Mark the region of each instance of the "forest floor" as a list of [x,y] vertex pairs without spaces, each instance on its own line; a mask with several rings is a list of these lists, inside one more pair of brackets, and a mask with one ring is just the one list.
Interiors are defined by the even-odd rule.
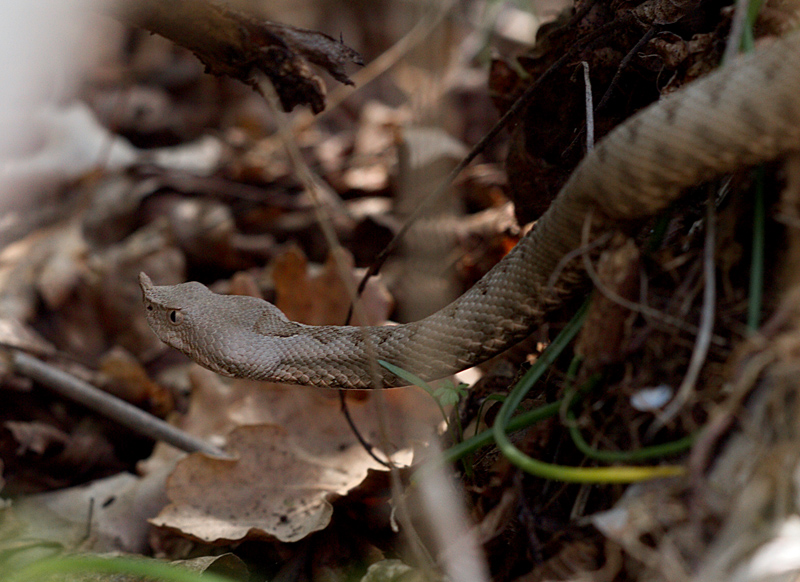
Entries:
[[[345,65],[356,86],[341,85],[325,73],[326,108],[316,115],[301,105],[287,115],[239,80],[207,74],[193,53],[155,35],[92,14],[81,45],[92,58],[62,96],[27,119],[29,135],[4,161],[0,254],[0,340],[9,354],[20,352],[142,409],[230,457],[181,451],[142,432],[139,422],[122,425],[56,393],[10,355],[0,364],[0,459],[3,505],[0,524],[0,581],[52,554],[117,552],[169,560],[196,559],[197,568],[243,580],[297,581],[362,579],[436,578],[440,574],[453,580],[750,580],[797,570],[797,559],[775,565],[781,543],[797,547],[797,339],[792,262],[796,256],[792,203],[782,191],[792,172],[775,163],[756,171],[746,168],[714,184],[714,214],[707,211],[708,184],[630,237],[621,235],[597,260],[596,287],[577,341],[559,354],[521,407],[540,421],[512,434],[517,450],[554,468],[607,466],[604,479],[553,480],[512,463],[488,438],[505,396],[569,326],[580,304],[552,313],[545,325],[515,349],[434,386],[345,393],[220,377],[162,344],[147,326],[137,277],[143,270],[160,286],[196,279],[218,292],[257,296],[273,302],[292,320],[315,325],[345,325],[356,285],[411,216],[414,225],[362,293],[359,325],[414,321],[442,307],[469,288],[509,251],[550,202],[587,150],[587,133],[598,140],[631,114],[718,66],[734,11],[707,0],[673,23],[632,21],[623,15],[638,2],[535,2],[531,11],[503,2],[309,2],[271,5],[270,19],[325,32],[358,51],[366,66]],[[433,203],[428,197],[535,80],[574,47],[574,58],[555,66],[524,110]],[[787,7],[766,5],[753,30],[762,41],[781,33],[794,16]],[[596,109],[587,123],[583,61],[587,65]],[[715,263],[716,292],[710,299],[704,274],[709,255]],[[623,474],[633,464],[642,482],[630,486]],[[590,32],[606,26],[608,34],[589,42]],[[443,448],[450,464],[436,462]]]

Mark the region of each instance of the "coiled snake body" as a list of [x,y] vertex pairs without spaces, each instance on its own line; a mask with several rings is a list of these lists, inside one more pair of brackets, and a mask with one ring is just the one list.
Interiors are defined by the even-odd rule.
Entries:
[[392,327],[364,327],[308,326],[291,322],[273,305],[252,297],[216,295],[195,281],[173,286],[154,286],[145,273],[139,276],[150,326],[164,342],[178,349],[202,365],[225,375],[287,383],[342,388],[392,387],[404,382],[374,363],[376,358],[391,362],[425,379],[439,378],[479,363],[526,337],[552,306],[557,305],[583,282],[583,273],[577,268],[563,269],[553,290],[548,291],[548,281],[564,256],[580,246],[583,223],[591,211],[594,232],[651,216],[673,202],[685,188],[742,166],[757,164],[800,149],[800,33],[796,32],[740,59],[648,107],[615,129],[583,160],[534,229],[476,285],[450,305],[420,321]]

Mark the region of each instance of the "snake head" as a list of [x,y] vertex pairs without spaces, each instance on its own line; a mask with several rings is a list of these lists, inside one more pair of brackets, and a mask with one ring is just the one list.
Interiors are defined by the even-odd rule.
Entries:
[[208,318],[209,311],[213,311],[213,297],[219,297],[202,284],[195,282],[191,282],[168,286],[155,286],[145,272],[140,272],[139,279],[147,322],[156,335],[166,344],[178,350],[205,367],[222,374],[230,376],[230,372],[221,367],[211,353],[204,346],[214,346],[213,337],[207,337],[209,329],[214,336],[214,327],[203,326],[204,320]]
[[260,299],[254,297],[216,294],[199,282],[190,282],[166,286],[156,286],[145,273],[140,273],[139,279],[147,321],[151,328],[164,343],[180,351],[199,364],[222,375],[240,377],[269,377],[269,373],[277,363],[277,357],[271,349],[258,350],[259,345],[270,342],[266,336],[256,330],[258,322],[262,320],[265,313],[279,312],[280,316],[271,318],[286,322],[286,318],[275,307]]

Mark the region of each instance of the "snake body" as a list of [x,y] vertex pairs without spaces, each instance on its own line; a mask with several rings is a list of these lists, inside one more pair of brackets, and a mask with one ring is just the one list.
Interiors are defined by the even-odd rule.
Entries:
[[[800,33],[795,32],[725,66],[639,112],[609,134],[579,165],[546,213],[510,253],[466,293],[445,308],[420,321],[392,327],[363,327],[309,326],[292,322],[270,303],[251,297],[216,295],[197,282],[155,287],[145,274],[139,275],[149,324],[163,341],[178,349],[202,365],[225,375],[286,383],[343,388],[396,387],[404,382],[374,363],[377,358],[393,363],[426,380],[443,377],[485,360],[526,337],[548,311],[582,286],[585,276],[578,267],[562,269],[561,260],[580,246],[583,223],[591,212],[594,233],[648,217],[665,208],[688,187],[743,166],[757,164],[800,149]],[[558,270],[555,286],[549,286],[549,279]]]

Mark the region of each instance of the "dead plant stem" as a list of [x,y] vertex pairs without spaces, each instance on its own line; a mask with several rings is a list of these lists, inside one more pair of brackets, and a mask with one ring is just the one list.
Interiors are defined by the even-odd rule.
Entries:
[[698,377],[706,360],[711,342],[712,334],[715,321],[716,303],[716,270],[715,265],[716,229],[715,202],[712,189],[708,195],[703,261],[703,275],[704,281],[703,302],[701,310],[699,329],[686,373],[675,397],[658,416],[654,422],[648,430],[648,436],[652,437],[658,430],[672,420],[693,395]]
[[178,428],[68,373],[22,352],[15,351],[11,356],[15,369],[21,374],[33,379],[57,393],[94,411],[140,434],[158,441],[162,441],[186,452],[200,452],[217,457],[228,457],[225,452],[209,443]]

